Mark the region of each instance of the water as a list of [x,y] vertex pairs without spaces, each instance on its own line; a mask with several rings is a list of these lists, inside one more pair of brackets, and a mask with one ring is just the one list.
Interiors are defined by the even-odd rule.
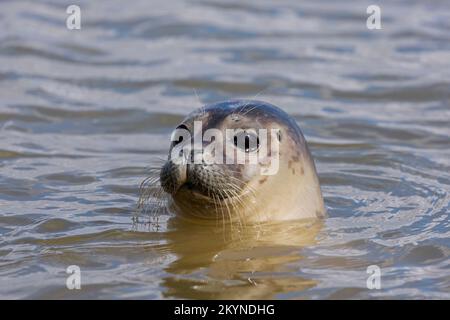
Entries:
[[[382,30],[366,29],[366,7],[373,2],[291,1],[264,2],[211,1],[135,1],[124,6],[122,1],[78,1],[82,11],[82,30],[67,31],[65,25],[67,1],[15,1],[0,1],[0,298],[265,298],[288,299],[349,298],[450,298],[449,244],[450,154],[450,4],[446,1],[377,1],[382,10]],[[329,217],[324,222],[276,224],[227,239],[220,226],[184,221],[162,214],[157,224],[133,223],[140,183],[147,175],[146,169],[167,154],[169,132],[190,111],[206,103],[228,98],[255,98],[279,105],[297,119],[315,156]],[[381,290],[367,290],[367,266],[378,265],[382,271]],[[66,289],[67,266],[78,265],[81,269],[81,290]]]

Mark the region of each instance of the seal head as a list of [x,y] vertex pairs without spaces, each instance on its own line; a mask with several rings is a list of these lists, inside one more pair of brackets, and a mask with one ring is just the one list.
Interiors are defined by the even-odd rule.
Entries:
[[237,220],[241,223],[285,220],[322,217],[326,214],[315,166],[302,132],[294,119],[281,109],[267,102],[248,100],[231,100],[208,105],[189,114],[179,125],[173,136],[168,158],[160,171],[160,183],[164,190],[171,196],[173,207],[178,213],[213,219],[221,218],[232,222]]

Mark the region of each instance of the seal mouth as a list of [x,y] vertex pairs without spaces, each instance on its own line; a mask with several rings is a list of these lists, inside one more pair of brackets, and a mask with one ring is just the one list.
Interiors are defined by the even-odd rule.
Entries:
[[222,192],[218,193],[213,190],[208,190],[200,185],[190,182],[192,181],[187,181],[180,186],[176,192],[175,195],[180,192],[186,192],[196,198],[200,200],[206,200],[210,202],[221,202],[230,200],[241,197],[238,195],[231,195],[227,193]]

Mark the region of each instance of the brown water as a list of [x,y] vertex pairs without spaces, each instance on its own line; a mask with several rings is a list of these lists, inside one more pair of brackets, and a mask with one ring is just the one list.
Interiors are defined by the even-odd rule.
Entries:
[[[77,1],[82,11],[82,30],[68,31],[65,26],[66,10],[71,1],[13,1],[0,1],[0,298],[257,298],[298,299],[337,298],[450,298],[449,202],[450,196],[450,3],[446,1],[377,1],[382,10],[382,30],[366,29],[366,8],[372,2],[310,1],[266,1],[132,1]],[[279,105],[297,119],[315,157],[329,216],[323,223],[294,223],[271,225],[225,236],[220,225],[205,225],[161,215],[158,224],[133,223],[139,184],[147,175],[146,169],[167,154],[169,132],[186,114],[203,103],[232,98],[255,98]],[[381,290],[366,289],[366,267],[374,264],[382,268]],[[81,269],[81,290],[66,289],[67,266],[78,265]]]

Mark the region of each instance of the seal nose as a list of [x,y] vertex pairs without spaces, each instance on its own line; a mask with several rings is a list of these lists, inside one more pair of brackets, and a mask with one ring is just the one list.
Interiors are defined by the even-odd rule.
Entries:
[[186,182],[187,178],[187,165],[184,163],[178,164],[171,161],[167,161],[164,165],[161,170],[160,175],[161,186],[163,187],[164,191],[170,194],[175,194],[182,185]]

